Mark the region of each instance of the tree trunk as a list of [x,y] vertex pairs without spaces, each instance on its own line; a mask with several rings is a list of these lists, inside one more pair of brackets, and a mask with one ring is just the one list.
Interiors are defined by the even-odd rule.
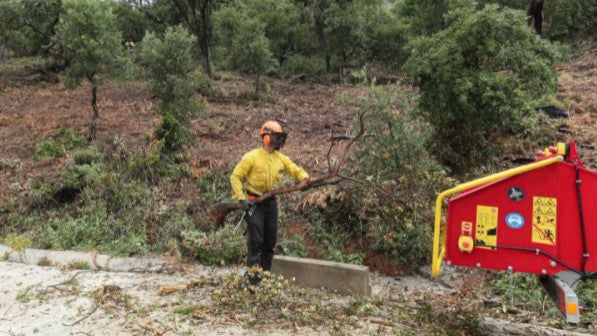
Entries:
[[320,9],[316,7],[316,3],[314,9],[314,22],[316,34],[318,38],[319,46],[320,44],[320,49],[323,54],[325,64],[326,72],[330,73],[331,69],[331,64],[329,52],[328,50],[326,37],[325,32],[325,23],[324,25],[322,14]]
[[212,77],[210,54],[211,18],[211,0],[204,0],[206,1],[201,3],[200,11],[201,19],[200,26],[201,24],[201,49],[203,61],[203,66],[204,70],[211,79]]
[[99,110],[97,104],[97,86],[92,80],[92,98],[91,103],[93,111],[93,116],[91,122],[90,128],[89,135],[87,140],[90,142],[94,140],[95,140],[96,134],[96,126],[97,120],[99,117]]
[[538,35],[542,35],[543,10],[543,6],[544,0],[530,0],[530,6],[528,12],[529,17],[528,22],[529,26],[533,27]]
[[260,75],[258,74],[256,75],[255,86],[255,93],[258,95],[260,91]]
[[211,10],[213,0],[172,0],[172,1],[181,17],[187,24],[195,36],[200,50],[202,67],[207,75],[211,78],[212,76],[210,54],[211,28]]

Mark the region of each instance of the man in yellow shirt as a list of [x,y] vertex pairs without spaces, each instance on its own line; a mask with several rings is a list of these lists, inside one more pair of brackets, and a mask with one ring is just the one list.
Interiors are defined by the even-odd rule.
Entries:
[[[304,169],[298,166],[287,156],[279,152],[286,140],[287,134],[279,122],[270,120],[261,125],[260,134],[262,141],[262,146],[245,153],[241,160],[234,169],[230,177],[231,185],[234,193],[232,197],[240,202],[245,213],[244,217],[247,223],[248,240],[246,265],[248,269],[257,266],[264,270],[270,270],[277,238],[278,205],[275,196],[256,204],[250,201],[276,188],[285,173],[291,176],[297,181],[308,183],[309,175]],[[252,284],[258,284],[261,278],[256,274],[249,277]]]

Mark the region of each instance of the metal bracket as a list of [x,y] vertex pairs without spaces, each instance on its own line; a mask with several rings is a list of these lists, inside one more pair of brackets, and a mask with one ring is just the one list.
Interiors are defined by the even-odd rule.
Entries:
[[541,275],[543,276],[537,276],[540,283],[548,295],[549,295],[566,322],[576,324],[580,322],[580,308],[577,295],[574,291],[572,287],[580,278],[580,275],[570,272],[561,272],[554,276]]

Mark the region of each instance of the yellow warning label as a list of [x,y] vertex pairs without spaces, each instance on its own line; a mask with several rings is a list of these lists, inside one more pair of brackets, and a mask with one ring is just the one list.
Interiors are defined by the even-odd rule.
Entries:
[[484,248],[489,248],[497,246],[497,237],[498,215],[498,208],[496,207],[480,205],[477,205],[475,239],[475,243],[479,245],[485,245],[490,246]]
[[533,197],[533,209],[532,232],[532,242],[556,246],[556,238],[557,234],[556,230],[557,224],[557,198],[541,197]]

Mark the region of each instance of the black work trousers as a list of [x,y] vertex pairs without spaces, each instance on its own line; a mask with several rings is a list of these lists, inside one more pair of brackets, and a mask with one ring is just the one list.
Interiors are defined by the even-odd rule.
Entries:
[[258,265],[264,270],[270,270],[274,254],[274,248],[277,240],[278,218],[278,205],[275,198],[271,198],[257,204],[245,213],[245,218],[247,225],[248,238],[247,245],[247,260],[246,264],[247,268]]

